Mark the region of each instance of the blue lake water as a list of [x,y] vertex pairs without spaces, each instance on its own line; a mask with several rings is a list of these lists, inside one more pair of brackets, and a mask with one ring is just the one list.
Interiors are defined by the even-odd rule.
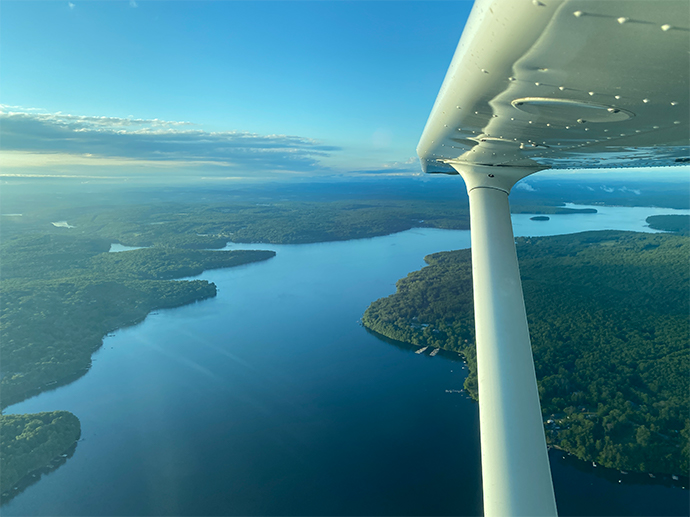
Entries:
[[[150,314],[141,324],[114,332],[95,355],[91,370],[76,382],[7,408],[7,414],[68,409],[82,420],[82,439],[65,464],[43,476],[3,506],[2,515],[477,515],[481,513],[481,484],[477,405],[462,394],[445,391],[461,389],[467,371],[457,354],[442,352],[433,358],[376,338],[358,324],[369,302],[394,292],[396,280],[423,266],[426,253],[469,247],[469,231],[415,229],[393,235],[352,241],[303,245],[230,245],[227,249],[273,249],[278,256],[265,262],[203,273],[200,277],[217,283],[218,297],[191,305]],[[688,491],[641,476],[628,476],[588,465],[552,450],[552,468],[560,515],[688,515]],[[550,221],[530,221],[529,215],[514,215],[515,235],[545,235],[608,228],[648,231],[643,220],[654,213],[690,213],[665,209],[596,207],[601,213],[550,217]]]

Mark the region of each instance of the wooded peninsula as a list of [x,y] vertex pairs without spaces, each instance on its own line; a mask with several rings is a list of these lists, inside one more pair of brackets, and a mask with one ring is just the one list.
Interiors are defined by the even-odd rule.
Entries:
[[[690,448],[689,387],[688,310],[690,238],[678,235],[603,231],[539,238],[517,238],[517,247],[535,363],[548,443],[575,454],[579,458],[622,470],[674,474],[687,473]],[[477,390],[470,249],[433,254],[424,258],[429,265],[397,282],[397,293],[372,303],[363,316],[364,326],[384,336],[411,344],[437,347],[462,353],[471,371],[464,386],[475,399]]]
[[77,417],[71,413],[64,411],[54,411],[41,413],[17,415],[0,415],[0,425],[2,429],[0,436],[0,455],[2,459],[2,468],[0,472],[0,490],[3,494],[29,473],[44,466],[73,446],[80,436],[80,423]]

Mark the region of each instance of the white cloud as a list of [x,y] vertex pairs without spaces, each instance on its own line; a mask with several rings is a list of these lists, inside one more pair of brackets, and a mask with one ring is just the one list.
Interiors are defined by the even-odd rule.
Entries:
[[421,173],[421,169],[418,157],[413,156],[408,159],[403,161],[396,161],[386,162],[372,168],[358,169],[352,172],[359,174],[375,174],[393,176],[403,176],[418,175]]
[[138,6],[137,2],[134,0],[130,0],[129,5],[129,6],[133,8],[137,8]]
[[4,157],[13,152],[11,157],[18,166],[48,166],[56,162],[83,165],[149,164],[157,166],[204,166],[229,167],[259,175],[263,172],[319,172],[327,169],[320,160],[341,149],[334,146],[327,146],[309,138],[285,135],[263,135],[239,131],[210,132],[199,129],[189,122],[98,116],[91,116],[18,110],[10,106],[0,106],[0,135]]
[[536,190],[533,186],[526,182],[522,181],[518,183],[517,183],[514,188],[520,190],[522,190],[532,192],[536,191]]
[[70,10],[72,10],[77,6],[74,3],[70,2],[68,2],[68,6]]
[[638,189],[630,189],[626,187],[623,187],[619,189],[622,192],[628,192],[633,193],[636,195],[641,195],[641,191]]

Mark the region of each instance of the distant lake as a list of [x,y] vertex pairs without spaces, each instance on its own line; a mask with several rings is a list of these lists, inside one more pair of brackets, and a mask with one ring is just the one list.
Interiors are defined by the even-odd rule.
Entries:
[[[180,308],[153,313],[140,324],[114,332],[94,356],[92,369],[78,381],[6,409],[7,414],[69,409],[82,420],[82,437],[72,457],[3,506],[2,515],[477,515],[481,513],[481,481],[477,405],[463,394],[446,390],[461,390],[467,371],[458,355],[443,351],[435,357],[414,354],[416,347],[396,345],[376,338],[359,325],[359,318],[372,300],[394,293],[396,280],[425,265],[422,257],[433,252],[470,247],[469,231],[414,229],[397,234],[369,239],[304,245],[230,245],[227,249],[273,249],[278,255],[268,261],[200,274],[218,286],[218,297]],[[552,450],[552,468],[560,515],[688,515],[688,492],[658,480],[596,468]],[[657,213],[690,213],[686,210],[597,207],[599,214],[550,215],[550,221],[529,221],[530,214],[513,216],[517,235],[546,235],[605,228],[646,231],[644,218]]]

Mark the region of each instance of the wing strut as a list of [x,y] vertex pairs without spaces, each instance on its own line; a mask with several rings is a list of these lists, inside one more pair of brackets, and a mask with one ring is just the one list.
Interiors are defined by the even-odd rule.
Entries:
[[527,516],[557,516],[527,321],[509,207],[508,193],[515,182],[534,171],[514,168],[453,164],[466,182],[470,203],[472,263],[477,355],[484,512],[486,517]]

